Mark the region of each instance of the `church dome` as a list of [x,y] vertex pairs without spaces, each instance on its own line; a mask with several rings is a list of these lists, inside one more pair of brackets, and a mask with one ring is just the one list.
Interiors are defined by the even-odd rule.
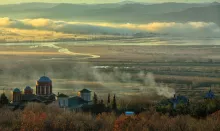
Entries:
[[52,82],[50,78],[46,76],[44,76],[40,77],[41,78],[37,81],[40,82]]
[[16,93],[21,92],[20,89],[16,88],[12,91],[14,92],[18,92]]
[[29,86],[26,86],[25,90],[31,90],[33,89]]

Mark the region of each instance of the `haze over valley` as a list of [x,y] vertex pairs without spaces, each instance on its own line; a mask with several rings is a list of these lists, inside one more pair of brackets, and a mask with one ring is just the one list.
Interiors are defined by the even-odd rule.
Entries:
[[56,93],[60,91],[72,95],[78,90],[85,87],[100,93],[100,97],[104,94],[110,92],[117,93],[122,96],[140,94],[144,96],[148,96],[155,100],[161,97],[166,98],[172,97],[175,93],[179,93],[199,99],[204,92],[208,90],[211,85],[218,95],[220,82],[219,76],[220,56],[220,5],[218,2],[202,3],[176,3],[172,2],[162,3],[150,3],[126,1],[118,3],[88,4],[54,3],[36,3],[6,4],[0,5],[0,88],[9,89],[17,87],[22,89],[27,85],[34,87],[37,79],[45,73],[54,81],[54,90]]

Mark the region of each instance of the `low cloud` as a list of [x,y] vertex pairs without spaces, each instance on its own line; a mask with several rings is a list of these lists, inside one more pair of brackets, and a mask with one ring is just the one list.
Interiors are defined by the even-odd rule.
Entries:
[[165,33],[178,34],[188,36],[186,35],[193,36],[191,35],[200,36],[220,36],[219,33],[220,33],[220,29],[218,25],[214,23],[196,22],[178,23],[173,22],[171,23],[151,23],[146,25],[142,25],[142,28],[147,30],[149,31],[161,33]]
[[12,24],[12,20],[8,19],[10,18],[5,17],[4,18],[0,18],[0,27],[7,27],[11,25]]
[[120,24],[113,23],[85,22],[75,22],[59,21],[48,19],[41,18],[37,19],[31,19],[15,20],[8,18],[0,18],[0,27],[9,28],[25,29],[34,30],[32,29],[39,30],[54,31],[63,33],[72,34],[109,34],[114,35],[123,34],[132,35],[136,33],[143,32],[147,33],[150,32],[164,34],[168,34],[182,36],[191,36],[191,37],[195,36],[200,36],[207,37],[205,36],[214,37],[220,37],[220,28],[217,24],[210,22],[209,23],[203,22],[189,22],[185,23],[167,22],[158,22],[143,24],[134,24],[130,23]]
[[29,25],[35,27],[50,27],[55,23],[53,21],[49,19],[40,18],[38,19],[27,19],[21,20],[25,25]]

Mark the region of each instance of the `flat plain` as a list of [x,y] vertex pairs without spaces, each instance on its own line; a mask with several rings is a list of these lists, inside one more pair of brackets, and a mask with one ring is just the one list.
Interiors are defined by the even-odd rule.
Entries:
[[156,82],[175,89],[176,93],[199,99],[209,90],[210,86],[218,96],[220,92],[220,45],[136,45],[98,44],[94,41],[83,44],[78,44],[69,42],[65,43],[34,43],[30,44],[26,43],[20,44],[0,44],[0,88],[8,91],[9,92],[16,87],[23,89],[28,85],[35,89],[35,84],[39,77],[45,74],[51,78],[53,82],[54,93],[61,92],[74,95],[79,89],[88,88],[95,92],[99,93],[100,97],[104,94],[110,92],[117,92],[124,95],[134,94],[140,92],[139,87],[143,85],[143,79],[137,76],[141,73],[152,73]]

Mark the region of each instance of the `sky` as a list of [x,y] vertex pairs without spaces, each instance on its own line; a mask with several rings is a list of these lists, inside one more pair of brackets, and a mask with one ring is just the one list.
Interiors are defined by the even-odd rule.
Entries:
[[[37,2],[54,3],[85,3],[89,4],[106,3],[112,3],[121,2],[125,0],[0,0],[0,4],[13,4],[20,3],[33,2]],[[132,1],[139,2],[155,3],[162,2],[177,2],[192,3],[199,2],[197,3],[204,2],[213,2],[215,1],[220,2],[220,0],[134,0]]]

